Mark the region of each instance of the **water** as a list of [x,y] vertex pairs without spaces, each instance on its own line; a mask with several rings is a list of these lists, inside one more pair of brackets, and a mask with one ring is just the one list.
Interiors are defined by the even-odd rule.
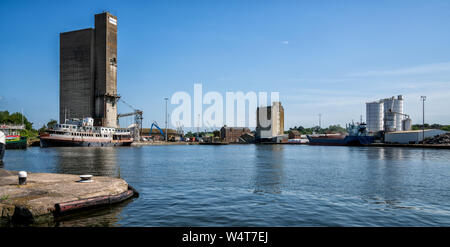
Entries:
[[6,150],[4,169],[75,174],[89,174],[124,178],[140,192],[140,197],[105,209],[96,209],[59,219],[47,225],[58,226],[446,226],[450,225],[450,150],[367,147],[340,147],[293,145],[228,145],[216,146],[194,145],[181,145],[113,148],[30,148],[26,150]]

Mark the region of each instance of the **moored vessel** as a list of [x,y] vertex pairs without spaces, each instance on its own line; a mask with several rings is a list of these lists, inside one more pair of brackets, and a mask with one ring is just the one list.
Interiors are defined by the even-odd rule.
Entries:
[[25,125],[18,125],[2,124],[0,127],[1,131],[4,133],[5,137],[5,149],[26,149],[27,147],[27,137],[21,135],[20,130],[24,130],[25,129]]
[[129,129],[107,127],[101,126],[93,126],[93,118],[86,118],[82,120],[76,119],[67,120],[64,124],[56,124],[50,129],[40,135],[40,146],[44,148],[47,147],[104,147],[125,146],[129,146],[134,140]]
[[373,143],[375,139],[374,136],[369,135],[367,131],[366,124],[364,123],[356,124],[352,123],[348,125],[347,130],[348,134],[334,134],[312,135],[307,135],[308,140],[310,145],[322,145],[343,146],[354,146],[367,145]]

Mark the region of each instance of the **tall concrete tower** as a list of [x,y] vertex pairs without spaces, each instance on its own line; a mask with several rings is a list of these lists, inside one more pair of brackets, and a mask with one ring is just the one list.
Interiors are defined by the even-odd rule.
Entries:
[[117,101],[118,97],[117,92],[117,18],[106,11],[105,13],[95,15],[95,110],[94,123],[97,125],[117,127]]
[[117,127],[117,101],[119,97],[117,93],[117,18],[106,11],[105,13],[95,15],[95,29],[90,28],[86,29],[73,31],[60,34],[60,122],[63,123],[65,119],[90,117],[94,118],[94,124],[100,126]]
[[62,33],[60,35],[60,117],[60,123],[64,123],[65,119],[91,117],[94,115],[94,28],[86,29]]
[[273,102],[272,106],[260,107],[257,108],[257,118],[256,137],[258,140],[271,139],[275,138],[284,134],[284,109],[280,102]]

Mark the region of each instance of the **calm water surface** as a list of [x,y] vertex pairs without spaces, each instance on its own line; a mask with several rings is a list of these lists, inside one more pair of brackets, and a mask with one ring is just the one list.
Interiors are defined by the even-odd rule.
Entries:
[[140,192],[140,197],[105,209],[92,210],[60,219],[48,225],[57,226],[450,226],[450,150],[364,147],[337,147],[294,145],[256,145],[190,146],[154,146],[111,148],[30,148],[26,150],[7,150],[4,160],[4,169],[73,174],[90,174],[123,178]]

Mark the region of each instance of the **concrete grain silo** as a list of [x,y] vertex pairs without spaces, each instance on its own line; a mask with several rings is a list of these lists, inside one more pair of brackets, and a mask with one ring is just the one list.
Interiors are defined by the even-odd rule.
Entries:
[[402,129],[403,113],[403,99],[402,95],[400,95],[396,98],[394,97],[383,99],[384,105],[384,130],[387,131],[401,131]]
[[382,131],[384,128],[384,105],[382,101],[375,101],[377,102],[372,102],[366,103],[366,122],[368,131],[371,132],[376,133],[374,132]]

